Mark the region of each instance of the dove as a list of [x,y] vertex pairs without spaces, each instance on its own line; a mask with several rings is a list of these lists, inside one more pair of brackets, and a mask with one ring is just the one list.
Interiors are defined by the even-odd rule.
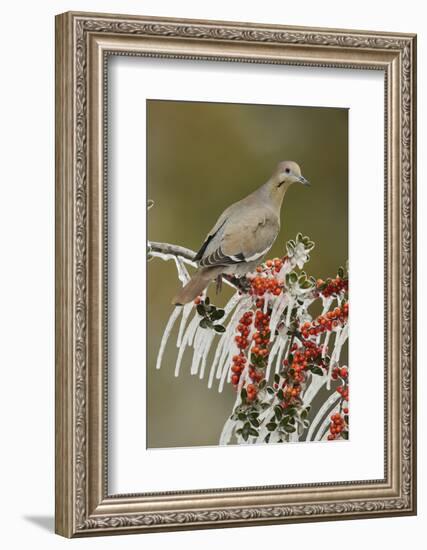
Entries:
[[310,184],[306,178],[302,176],[300,166],[295,161],[282,161],[277,166],[268,181],[244,198],[226,208],[208,233],[194,260],[198,263],[198,270],[186,285],[182,287],[172,301],[175,306],[183,305],[197,298],[213,280],[220,282],[223,274],[231,275],[240,278],[255,270],[277,238],[280,228],[280,215],[282,203],[287,190],[293,183]]

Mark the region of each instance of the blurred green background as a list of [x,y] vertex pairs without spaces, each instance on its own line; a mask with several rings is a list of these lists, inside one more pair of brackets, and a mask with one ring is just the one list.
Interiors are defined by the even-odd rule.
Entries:
[[[147,197],[155,203],[148,215],[148,240],[176,243],[197,251],[218,217],[227,206],[242,198],[267,181],[277,163],[282,160],[294,160],[300,165],[304,176],[313,184],[310,188],[295,184],[287,191],[282,208],[282,224],[279,236],[267,257],[283,256],[285,249],[285,242],[300,232],[311,237],[317,243],[305,268],[309,275],[322,278],[335,275],[338,267],[348,259],[348,113],[347,109],[148,100],[147,105]],[[148,327],[147,378],[147,447],[167,447],[217,444],[223,424],[232,410],[235,395],[231,386],[225,386],[223,393],[218,393],[216,384],[210,391],[205,380],[189,375],[191,354],[186,352],[178,379],[173,376],[177,352],[175,344],[177,327],[170,338],[160,371],[155,369],[156,358],[164,328],[172,309],[171,300],[179,286],[174,263],[154,258],[148,265],[147,274]],[[227,286],[217,298],[212,284],[210,294],[216,305],[223,305],[231,294]]]

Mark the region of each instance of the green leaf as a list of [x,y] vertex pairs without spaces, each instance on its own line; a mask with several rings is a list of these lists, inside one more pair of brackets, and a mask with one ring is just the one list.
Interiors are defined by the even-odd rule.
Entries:
[[268,443],[270,439],[270,435],[272,434],[268,433],[264,439],[265,442]]
[[339,278],[343,278],[344,276],[344,269],[341,265],[338,270],[337,274]]
[[347,440],[349,439],[349,435],[348,431],[345,431],[341,432],[341,435],[343,439]]
[[238,416],[238,420],[243,421],[247,420],[246,419],[246,415],[244,413],[240,413],[236,416]]
[[283,425],[289,424],[289,423],[291,419],[291,417],[289,415],[285,415],[282,419],[280,423],[281,426],[285,426]]
[[270,408],[270,404],[265,402],[266,403],[261,403],[261,405],[260,405],[262,410],[266,410],[266,409]]
[[207,295],[204,301],[204,303],[207,307],[210,303],[210,300],[208,296]]
[[282,389],[279,389],[278,393],[277,391],[277,397],[281,400],[285,399],[284,398],[284,394]]
[[292,364],[294,360],[294,357],[292,353],[290,353],[288,357],[289,364]]
[[259,435],[258,431],[255,429],[251,427],[250,429],[249,427],[248,433],[249,431],[249,435],[256,437]]
[[277,405],[274,408],[274,412],[277,419],[278,420],[280,420],[283,414],[283,410],[281,406]]
[[236,430],[236,434],[238,435],[242,434],[242,430],[243,432],[242,428],[240,428]]
[[293,426],[289,425],[285,425],[284,428],[284,430],[288,433],[294,433],[296,430],[297,429]]
[[309,427],[310,423],[308,420],[304,420],[303,423],[303,424],[305,428]]
[[349,417],[348,415],[344,415],[344,419],[347,424],[349,423]]
[[260,423],[259,422],[256,418],[250,418],[250,421],[253,426],[258,427],[259,427]]
[[225,311],[222,309],[218,309],[214,311],[213,312],[210,317],[214,321],[221,319],[225,314]]
[[277,374],[275,374],[274,377],[274,382],[277,384],[281,383],[280,382],[280,376]]
[[312,373],[317,375],[321,376],[323,375],[323,371],[320,367],[316,366],[311,366],[310,369]]
[[265,387],[267,382],[266,383],[266,379],[264,379],[260,381],[258,385],[259,390],[265,389],[263,388]]
[[223,326],[218,324],[213,326],[214,330],[218,333],[224,333],[226,330],[227,329]]
[[267,424],[266,427],[270,432],[275,430],[277,428],[277,424],[275,422],[271,422]]
[[199,324],[200,328],[206,329],[208,326],[208,320],[205,318],[201,319],[201,320]]
[[275,393],[274,389],[271,387],[267,387],[267,392],[271,395]]
[[307,417],[308,413],[307,409],[303,409],[300,414],[300,418],[304,420]]
[[296,283],[298,279],[298,278],[297,274],[295,272],[291,272],[289,275],[289,281],[292,283]]
[[299,232],[296,237],[297,242],[301,242],[303,237],[302,233],[300,232]]
[[247,441],[249,436],[249,429],[245,429],[245,427],[242,431],[242,436],[245,441]]
[[245,388],[242,388],[240,395],[241,397],[242,402],[245,402],[247,397],[247,392]]
[[198,304],[196,308],[199,315],[202,315],[200,316],[205,317],[206,313],[206,310],[204,305],[202,304]]
[[307,289],[312,287],[313,285],[310,281],[306,281],[300,285],[302,289]]
[[290,408],[286,409],[286,413],[290,415],[290,416],[294,416],[297,415],[297,409],[294,407],[288,407]]

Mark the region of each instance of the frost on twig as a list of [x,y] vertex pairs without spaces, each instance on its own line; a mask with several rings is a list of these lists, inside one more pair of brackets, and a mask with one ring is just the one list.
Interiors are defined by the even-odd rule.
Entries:
[[[156,367],[160,369],[164,352],[169,343],[173,327],[180,320],[176,343],[177,351],[174,373],[178,377],[182,370],[184,353],[188,348],[193,358],[185,367],[193,375],[206,380],[209,388],[216,386],[220,393],[227,387],[236,391],[235,404],[225,423],[219,439],[221,446],[233,443],[268,443],[348,438],[348,367],[341,367],[341,354],[348,337],[348,274],[340,267],[336,276],[325,281],[308,276],[303,269],[315,244],[299,233],[296,238],[287,243],[285,256],[267,261],[240,281],[229,277],[224,280],[236,291],[222,310],[211,303],[205,292],[196,302],[174,308],[166,325],[159,350]],[[149,242],[149,255],[166,261],[172,260],[176,263],[178,279],[184,284],[189,280],[188,265],[196,267],[195,253],[183,247],[166,243]],[[321,314],[316,317],[312,312],[316,303],[320,303]]]

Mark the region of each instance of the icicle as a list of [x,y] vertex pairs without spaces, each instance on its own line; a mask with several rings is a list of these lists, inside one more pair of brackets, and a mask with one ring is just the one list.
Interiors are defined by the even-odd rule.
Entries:
[[187,269],[184,264],[181,258],[174,255],[174,259],[176,264],[178,275],[179,280],[182,282],[183,286],[190,280],[190,276]]
[[162,360],[167,342],[176,320],[182,312],[182,308],[178,307],[175,307],[170,316],[164,331],[161,342],[157,358],[156,365],[156,369],[160,369]]
[[343,327],[338,329],[334,345],[334,349],[332,354],[328,372],[327,389],[330,390],[331,382],[331,376],[333,367],[338,364],[341,353],[341,350],[343,345],[347,339],[348,335],[348,326],[347,324]]
[[266,314],[268,309],[269,301],[271,297],[270,293],[266,292],[264,296],[263,314],[265,315]]
[[[221,433],[220,438],[219,445],[227,445],[230,441],[233,434],[234,427],[237,429],[236,422],[229,417],[226,422]],[[233,411],[240,405],[241,401],[240,395],[240,391],[238,391],[236,397],[232,410]]]
[[290,297],[287,308],[287,312],[285,324],[286,328],[288,328],[290,324],[291,315],[293,307],[295,300],[293,297]]
[[[208,388],[212,387],[214,377],[216,369],[218,363],[224,346],[225,338],[221,338],[218,344],[216,349],[214,358],[211,367],[208,382]],[[217,379],[218,377],[218,370],[217,372]]]
[[176,345],[179,349],[180,345],[181,347],[183,334],[185,329],[187,320],[190,314],[193,309],[193,304],[194,303],[190,302],[183,307],[183,312],[181,321]]
[[323,360],[326,356],[328,350],[328,346],[331,333],[331,331],[327,331],[326,334],[324,342],[322,346],[322,358]]
[[270,351],[270,353],[268,359],[266,373],[266,381],[267,379],[268,381],[271,368],[271,366],[277,353],[281,343],[281,338],[277,337],[274,342]]
[[329,414],[329,410],[336,405],[337,401],[342,397],[335,391],[323,404],[320,408],[312,422],[309,429],[307,436],[306,441],[312,441],[317,439],[313,439],[313,435],[316,429],[323,418],[325,414]]
[[235,421],[230,418],[228,418],[224,425],[220,436],[219,443],[220,446],[228,445],[230,443],[233,433],[234,429],[236,425]]
[[309,406],[316,395],[317,395],[321,388],[326,382],[325,376],[315,375],[311,374],[310,383],[306,389],[302,397],[303,401],[303,406],[305,407]]
[[205,371],[207,360],[211,346],[215,336],[215,332],[211,331],[209,337],[206,342],[202,357],[202,362],[200,370],[200,376],[199,374],[200,379],[203,379]]
[[207,330],[199,326],[196,331],[194,338],[193,351],[192,364],[191,362],[190,374],[193,375],[197,374],[198,366],[200,361],[202,344],[207,331]]
[[331,383],[332,371],[334,367],[336,362],[335,359],[335,351],[339,342],[341,334],[341,327],[336,328],[335,337],[334,347],[329,366],[328,367],[326,386],[327,390],[329,391],[331,387]]
[[178,355],[175,367],[175,377],[178,377],[183,356],[188,343],[191,342],[195,332],[198,326],[199,320],[197,315],[195,315],[189,325],[188,325],[183,337],[181,346],[179,349]]
[[324,316],[326,313],[330,308],[333,302],[334,298],[333,296],[325,298],[322,294],[322,301],[323,307],[321,315]]
[[277,326],[283,311],[289,298],[287,293],[285,293],[280,296],[280,298],[276,300],[271,313],[270,323],[271,335],[274,336]]
[[[224,380],[223,371],[229,367],[228,358],[230,355],[229,351],[229,347],[231,342],[234,344],[235,330],[239,320],[239,318],[242,313],[248,306],[248,300],[242,300],[238,307],[236,309],[227,327],[227,332],[223,335],[224,341],[221,356],[220,355],[217,371],[217,378]],[[233,352],[231,356],[236,353],[237,348],[233,344]],[[222,391],[222,387],[221,389],[218,391]]]
[[290,260],[286,260],[283,264],[281,269],[276,278],[283,282],[284,282],[286,278],[286,275],[292,271],[293,267],[293,266]]
[[287,335],[286,339],[284,339],[280,338],[281,342],[279,346],[279,349],[277,353],[276,363],[275,367],[275,371],[276,375],[280,371],[282,362],[283,351],[287,348],[290,341],[289,337]]

